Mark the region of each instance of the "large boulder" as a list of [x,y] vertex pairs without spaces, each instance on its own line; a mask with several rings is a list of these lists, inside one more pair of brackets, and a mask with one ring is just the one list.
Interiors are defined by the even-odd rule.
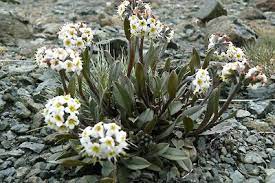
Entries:
[[256,0],[256,7],[264,11],[275,11],[275,0]]
[[241,46],[248,42],[254,42],[258,36],[257,35],[250,27],[244,24],[241,20],[231,16],[222,16],[212,20],[206,24],[206,34],[208,38],[211,34],[218,33],[220,33],[228,35],[233,43],[237,45],[237,46]]
[[[32,30],[30,25],[27,24],[29,23],[19,20],[21,19],[13,15],[10,11],[3,9],[0,8],[0,42],[1,42],[5,44],[10,44],[10,42],[14,42],[17,39],[26,39],[31,37],[32,35]],[[1,2],[0,5],[1,7]]]
[[207,22],[215,18],[225,15],[227,15],[227,11],[226,10],[220,2],[216,0],[205,0],[203,4],[201,6],[198,12],[197,11],[196,17],[200,19],[203,22]]

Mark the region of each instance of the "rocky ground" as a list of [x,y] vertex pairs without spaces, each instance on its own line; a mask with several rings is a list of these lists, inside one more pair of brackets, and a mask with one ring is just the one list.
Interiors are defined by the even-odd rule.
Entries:
[[[61,146],[51,146],[43,138],[50,133],[47,128],[43,128],[43,122],[41,110],[46,99],[53,95],[54,88],[58,85],[51,73],[37,69],[32,59],[35,49],[43,45],[58,44],[55,34],[64,23],[79,20],[88,22],[91,27],[96,30],[97,40],[102,41],[112,37],[116,39],[109,40],[115,50],[120,49],[117,45],[124,46],[123,33],[119,19],[115,15],[115,2],[100,0],[81,0],[77,1],[67,0],[21,0],[19,5],[0,2],[0,119],[0,182],[88,182],[86,176],[79,177],[68,170],[47,162],[62,150]],[[236,117],[228,122],[228,126],[222,127],[218,134],[209,133],[199,137],[196,142],[198,149],[198,157],[193,170],[180,179],[172,182],[210,182],[217,183],[221,182],[246,183],[275,183],[275,107],[270,99],[275,98],[275,81],[270,81],[269,85],[256,90],[245,90],[241,93],[245,99],[259,99],[255,101],[234,102],[231,106],[231,110],[238,110]],[[224,9],[216,6],[213,0],[207,0],[204,6],[200,0],[160,0],[153,1],[152,5],[160,19],[174,27],[176,33],[175,38],[169,46],[165,56],[177,61],[185,62],[188,58],[193,47],[204,53],[206,36],[214,32],[225,32],[233,37],[235,43],[242,45],[244,41],[251,40],[257,37],[255,32],[260,30],[269,31],[275,35],[275,6],[272,0],[222,0]],[[162,182],[150,174],[138,173],[131,175],[132,182]],[[213,6],[216,13],[213,15]],[[214,17],[224,15],[224,16],[217,18]]]

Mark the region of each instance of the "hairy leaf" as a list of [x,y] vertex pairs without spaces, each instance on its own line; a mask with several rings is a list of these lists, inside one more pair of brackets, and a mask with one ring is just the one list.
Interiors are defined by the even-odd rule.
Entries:
[[114,94],[113,92],[116,101],[120,107],[121,106],[128,114],[131,113],[132,109],[132,99],[129,94],[127,90],[118,83],[116,82],[114,86]]
[[124,161],[123,162],[126,167],[132,170],[137,170],[144,169],[150,166],[152,164],[145,159],[141,157],[135,156],[133,157],[132,157]]
[[196,73],[195,72],[195,68],[196,69],[200,68],[200,58],[199,54],[195,48],[193,48],[193,51],[191,60],[189,64],[190,69],[192,74]]
[[145,124],[145,123],[153,120],[154,116],[154,111],[148,108],[149,109],[147,109],[139,115],[138,120],[141,122],[139,123],[138,124],[139,128]]
[[76,77],[78,76],[74,75],[73,75],[70,80],[69,82],[68,89],[71,96],[72,97],[76,96],[75,95],[76,89],[76,80],[77,78]]
[[176,101],[172,102],[169,106],[169,108],[170,114],[171,116],[177,113],[181,110],[184,105],[182,102],[178,101]]
[[208,67],[212,57],[215,50],[214,49],[210,49],[212,50],[209,50],[206,56],[203,64],[202,69],[206,69]]
[[150,151],[147,155],[147,156],[152,157],[159,156],[166,152],[166,151],[169,147],[169,144],[167,143],[160,143],[158,144],[152,145],[150,149]]
[[183,119],[183,123],[186,131],[188,132],[193,130],[194,126],[194,123],[192,119],[188,117],[185,116]]
[[114,166],[112,162],[108,161],[102,161],[101,164],[102,167],[101,172],[103,176],[109,176],[112,171],[114,170]]
[[170,147],[169,147],[166,152],[161,155],[161,157],[171,160],[182,160],[187,159],[185,158],[189,156],[185,153],[187,152],[182,151],[182,150]]
[[135,75],[136,77],[138,90],[140,94],[144,91],[145,87],[145,78],[143,64],[141,64],[140,62],[136,64],[135,71]]
[[175,71],[172,71],[169,77],[168,82],[168,93],[170,97],[171,98],[175,98],[177,92],[178,82],[178,77]]

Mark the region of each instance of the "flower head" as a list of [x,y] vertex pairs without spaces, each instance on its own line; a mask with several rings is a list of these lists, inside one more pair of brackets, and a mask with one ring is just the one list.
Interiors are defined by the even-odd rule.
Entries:
[[83,130],[82,134],[80,134],[80,140],[82,147],[83,145],[83,150],[84,154],[93,157],[100,159],[109,159],[107,160],[115,159],[121,154],[123,154],[128,145],[126,141],[127,136],[126,132],[122,131],[120,126],[114,123],[108,123],[99,122],[93,127],[88,127]]
[[74,24],[72,23],[65,24],[58,33],[58,35],[59,39],[63,41],[63,45],[67,48],[68,48],[79,51],[83,51],[86,47],[91,45],[91,42],[93,38],[93,33],[91,29],[92,28],[87,27],[87,25],[86,24],[82,22],[79,22]]
[[[80,106],[80,105],[77,99],[72,98],[68,95],[66,96],[58,96],[49,100],[45,106],[45,108],[43,114],[45,118],[45,122],[47,123],[49,127],[56,130],[60,132],[66,132],[75,128],[79,123],[78,114],[78,110]],[[70,110],[70,108],[72,108],[75,110]]]
[[204,69],[199,69],[196,74],[195,77],[195,78],[192,82],[193,85],[195,89],[194,90],[194,94],[203,94],[207,91],[210,86],[211,82],[209,81],[211,81],[208,71]]

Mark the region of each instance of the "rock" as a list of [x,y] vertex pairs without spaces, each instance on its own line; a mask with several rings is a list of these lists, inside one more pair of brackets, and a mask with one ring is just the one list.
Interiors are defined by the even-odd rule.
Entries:
[[252,114],[248,111],[244,110],[241,109],[237,111],[236,116],[238,118],[243,118],[248,117]]
[[249,101],[248,110],[252,113],[257,114],[257,117],[261,118],[265,116],[266,114],[272,110],[272,106],[273,107],[271,102],[269,101],[259,101],[255,102],[251,101],[250,103]]
[[39,153],[43,150],[45,146],[44,144],[29,142],[25,142],[23,143],[18,147],[28,149],[34,151],[34,152]]
[[34,129],[38,128],[42,125],[44,117],[41,112],[36,113],[33,117],[31,127],[33,129]]
[[273,0],[256,0],[256,7],[264,11],[275,11],[275,1]]
[[247,179],[244,183],[259,183],[259,181],[255,178],[251,178]]
[[249,143],[255,145],[258,141],[258,139],[256,135],[251,135],[245,140]]
[[127,50],[128,46],[128,44],[127,39],[123,38],[115,38],[111,39],[104,41],[99,42],[98,44],[105,49],[110,50],[111,55],[116,58],[117,57],[121,55],[122,53],[123,52]]
[[233,183],[243,183],[245,179],[245,178],[238,170],[234,170],[236,171],[230,175],[231,180],[232,178]]
[[12,150],[8,152],[8,155],[12,157],[19,157],[23,155],[24,153],[24,151],[20,149],[16,150]]
[[255,42],[257,35],[251,28],[244,24],[241,20],[231,16],[222,16],[209,21],[206,25],[206,29],[207,37],[215,33],[222,33],[228,35],[233,43],[239,46],[245,45],[248,42]]
[[0,95],[0,113],[4,111],[5,106],[6,102],[2,99],[2,95]]
[[248,93],[248,97],[253,98],[257,98],[270,99],[274,97],[275,97],[275,83],[272,84],[264,86],[257,87],[256,89],[252,88],[247,88]]
[[272,157],[270,164],[270,168],[271,168],[275,169],[275,157]]
[[207,22],[213,19],[223,15],[227,15],[227,11],[226,10],[221,3],[217,0],[205,0],[203,4],[200,8],[196,15],[196,17],[200,19],[203,22]]
[[29,174],[27,173],[31,170],[30,169],[29,167],[21,167],[17,169],[16,172],[16,178],[18,178],[20,179],[24,178],[26,174]]
[[241,17],[239,18],[250,20],[262,19],[266,19],[266,16],[259,10],[253,7],[247,7],[246,9],[241,12],[239,16]]
[[9,168],[6,168],[8,169],[2,170],[0,172],[0,179],[3,175],[3,177],[13,176],[15,173],[15,168],[13,167]]
[[4,120],[0,120],[0,131],[2,131],[6,130],[6,129],[9,125],[9,123],[5,118]]
[[16,111],[15,112],[18,117],[22,118],[26,118],[30,117],[31,113],[24,104],[20,102],[16,102],[15,104],[16,108]]
[[258,153],[254,152],[248,152],[245,156],[243,162],[246,163],[251,164],[256,163],[258,164],[266,162],[263,160],[263,159]]
[[275,181],[275,169],[267,169],[265,170],[267,175],[265,181],[265,183],[274,183]]
[[19,134],[23,134],[27,132],[29,130],[30,126],[29,125],[16,123],[16,124],[11,127],[11,130],[16,133]]
[[1,8],[0,11],[0,20],[1,18],[0,25],[0,31],[1,33],[0,38],[0,42],[2,42],[5,44],[10,44],[10,42],[15,42],[16,39],[23,39],[30,38],[32,35],[32,30],[28,23],[20,21],[17,17],[14,16],[10,10],[6,10]]
[[263,131],[271,131],[271,129],[268,123],[258,120],[253,120],[246,122],[243,124],[249,128],[251,128],[257,130],[258,132]]

